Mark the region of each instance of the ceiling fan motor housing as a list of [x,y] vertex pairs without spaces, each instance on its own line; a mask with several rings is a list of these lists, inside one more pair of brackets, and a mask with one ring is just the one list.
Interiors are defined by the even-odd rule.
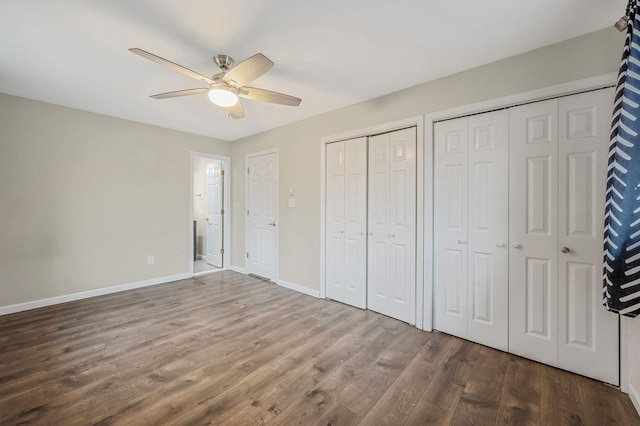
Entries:
[[234,61],[231,57],[227,55],[219,54],[220,55],[215,55],[213,58],[218,67],[224,71],[226,71],[233,67],[234,63]]

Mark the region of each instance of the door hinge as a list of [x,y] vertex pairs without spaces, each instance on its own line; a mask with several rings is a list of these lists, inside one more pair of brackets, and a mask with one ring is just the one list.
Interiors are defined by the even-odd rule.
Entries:
[[247,174],[250,174],[250,169],[248,166],[247,170]]
[[220,175],[223,176],[224,176],[225,172],[224,169],[220,171]]
[[247,216],[249,216],[249,210],[247,210]]
[[221,249],[220,252],[222,254],[224,254],[224,249]]
[[224,215],[224,209],[221,209],[220,214],[223,215]]
[[249,254],[247,251],[246,256],[247,260],[249,258]]

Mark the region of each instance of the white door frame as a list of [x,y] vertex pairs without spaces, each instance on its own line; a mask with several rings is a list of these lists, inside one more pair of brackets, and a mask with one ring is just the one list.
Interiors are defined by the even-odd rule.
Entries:
[[231,163],[231,158],[226,156],[220,156],[214,154],[190,151],[189,184],[189,191],[188,196],[190,214],[188,228],[189,232],[188,261],[188,270],[190,275],[194,276],[193,265],[193,256],[191,252],[194,244],[193,230],[194,210],[193,212],[194,189],[193,185],[194,163],[196,158],[203,158],[216,160],[220,160],[224,161],[225,177],[223,180],[223,189],[224,193],[223,206],[224,211],[223,220],[223,248],[224,250],[222,270],[229,269],[231,253],[230,246],[230,215],[230,185],[231,175],[230,171]]
[[424,316],[423,311],[424,265],[431,262],[430,254],[425,253],[425,241],[432,241],[426,239],[424,223],[425,199],[425,188],[431,188],[431,178],[425,175],[431,175],[431,171],[425,174],[424,137],[424,124],[423,115],[410,118],[323,137],[320,142],[320,155],[321,159],[320,172],[320,213],[321,217],[320,224],[320,298],[326,298],[326,281],[325,272],[326,260],[325,256],[326,240],[325,230],[326,210],[326,145],[333,142],[385,133],[410,127],[416,127],[416,233],[416,328],[423,328],[422,320]]
[[[280,164],[279,157],[279,148],[272,148],[264,150],[250,153],[245,155],[245,166],[244,170],[245,176],[245,213],[243,213],[245,220],[245,258],[244,269],[248,274],[249,270],[249,261],[246,254],[249,249],[249,222],[246,213],[249,207],[249,181],[247,171],[249,167],[249,162],[250,158],[269,154],[275,154],[278,159],[278,169]],[[280,224],[279,217],[280,205],[279,188],[280,184],[279,175],[279,170],[277,171],[276,180],[277,182],[275,195],[277,208],[275,221],[277,225],[275,228],[275,241],[276,249],[274,255],[274,277],[270,278],[275,282],[279,282],[279,234]]]

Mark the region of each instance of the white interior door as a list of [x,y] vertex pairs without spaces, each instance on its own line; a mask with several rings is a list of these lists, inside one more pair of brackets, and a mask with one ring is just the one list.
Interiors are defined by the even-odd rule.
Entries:
[[206,258],[206,262],[211,265],[222,268],[223,264],[223,180],[224,172],[222,166],[222,160],[214,160],[207,164],[207,209]]
[[468,174],[468,263],[467,297],[468,339],[482,344],[506,351],[508,347],[508,296],[509,292],[508,261],[508,189],[509,171],[508,167],[509,117],[508,111],[502,110],[469,117]]
[[435,288],[434,327],[438,330],[467,339],[467,262],[468,236],[467,229],[468,141],[468,117],[436,123],[434,127],[434,201],[435,238],[434,257]]
[[510,235],[509,304],[509,352],[552,365],[557,365],[558,334],[557,329],[558,294],[557,279],[558,226],[557,221],[557,151],[558,147],[557,130],[558,104],[557,99],[515,107],[510,110],[510,150],[509,231]]
[[248,241],[247,248],[248,272],[261,277],[274,280],[276,279],[278,256],[277,220],[278,214],[278,154],[274,152],[248,156],[248,190],[247,231]]
[[369,137],[368,233],[368,280],[367,305],[370,309],[415,325],[416,285],[416,246],[416,128],[410,128]]
[[367,161],[367,137],[327,144],[326,227],[326,287],[327,297],[345,303],[364,309],[366,305],[367,280],[366,215],[367,205],[366,201]]
[[558,280],[559,330],[558,367],[618,385],[618,315],[607,311],[602,305],[602,247],[609,132],[613,99],[613,88],[566,97],[559,100],[559,157],[558,190],[559,242]]

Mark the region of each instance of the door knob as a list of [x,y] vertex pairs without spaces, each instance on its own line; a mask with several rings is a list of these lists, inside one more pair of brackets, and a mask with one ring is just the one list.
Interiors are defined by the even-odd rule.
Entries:
[[522,248],[522,245],[518,243],[515,243],[511,246],[514,248],[518,249]]
[[358,235],[364,235],[364,232],[358,232]]
[[368,234],[369,236],[373,236],[373,232],[369,232]]
[[339,233],[342,234],[344,233],[344,230],[340,230]]
[[458,244],[465,244],[468,242],[465,240],[460,240],[462,239],[458,240]]
[[506,245],[505,243],[499,242],[497,244],[496,242],[496,247],[501,248],[505,247]]
[[395,238],[395,234],[389,234],[388,236],[391,238]]
[[268,223],[268,225],[273,226],[275,227],[276,225],[275,221],[274,221],[270,223]]
[[567,254],[565,253],[570,253],[571,251],[571,249],[570,248],[565,246],[561,248],[561,252]]

